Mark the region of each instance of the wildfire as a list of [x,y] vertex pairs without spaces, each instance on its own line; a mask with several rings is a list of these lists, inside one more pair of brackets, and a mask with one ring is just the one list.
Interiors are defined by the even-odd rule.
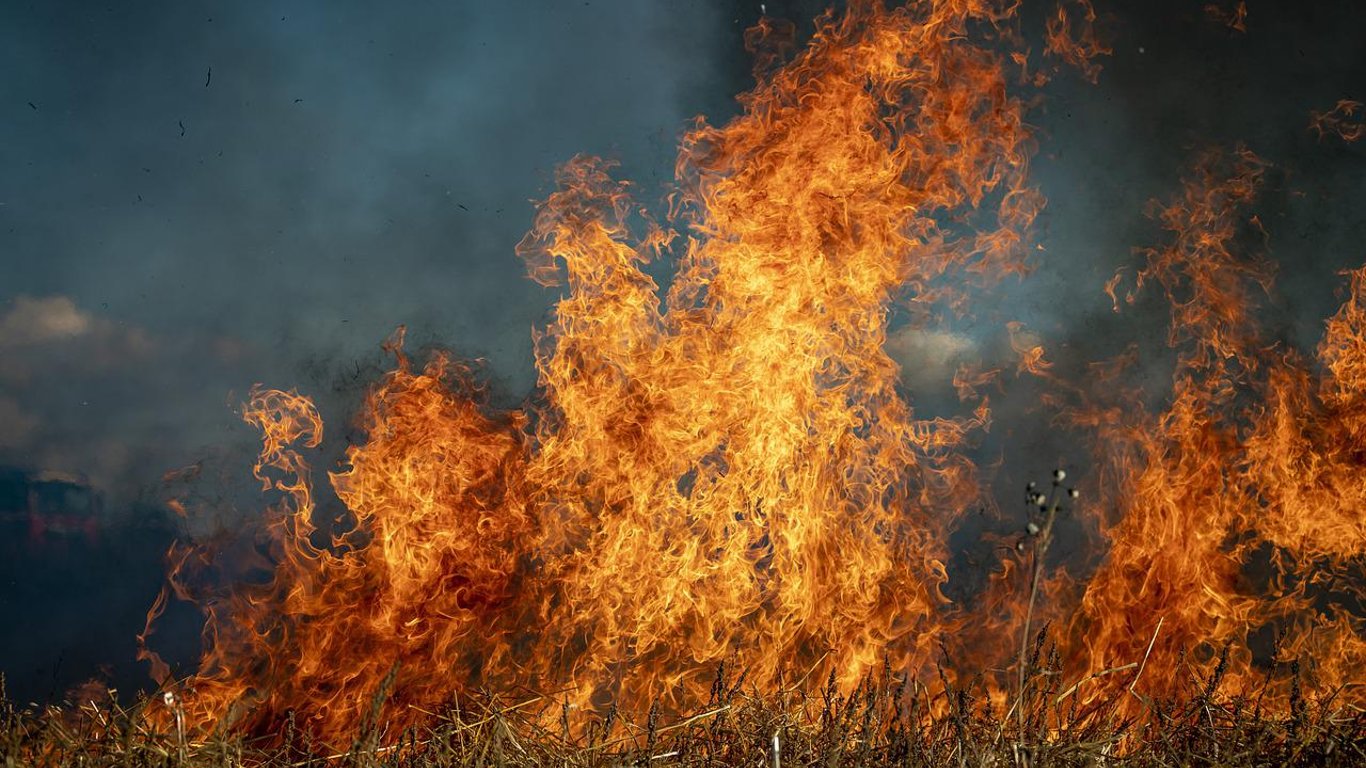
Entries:
[[[1362,620],[1344,607],[1360,597],[1362,555],[1366,553],[1361,393],[1365,380],[1357,360],[1363,353],[1363,271],[1353,273],[1349,303],[1330,321],[1318,355],[1325,372],[1265,339],[1254,319],[1256,296],[1270,287],[1271,267],[1246,249],[1266,237],[1259,220],[1248,211],[1262,183],[1265,162],[1244,149],[1229,157],[1215,152],[1203,158],[1180,196],[1154,212],[1172,242],[1148,251],[1136,284],[1157,283],[1171,305],[1171,345],[1179,351],[1171,403],[1151,416],[1135,401],[1107,414],[1093,414],[1103,471],[1100,509],[1114,510],[1101,524],[1109,546],[1105,562],[1088,583],[1069,627],[1068,651],[1093,673],[1142,658],[1158,669],[1173,669],[1188,652],[1206,674],[1219,671],[1236,688],[1250,690],[1272,676],[1269,661],[1254,665],[1254,649],[1279,661],[1295,660],[1323,691],[1357,683],[1366,655]],[[1169,674],[1144,681],[1152,696],[1168,695],[1186,682]],[[1129,678],[1112,678],[1111,684],[1129,685]]]
[[[475,687],[534,690],[550,704],[689,707],[703,702],[723,661],[760,689],[780,689],[787,674],[850,687],[873,668],[929,669],[941,643],[1008,660],[1019,642],[971,630],[1018,631],[1025,613],[1002,598],[975,612],[944,599],[948,533],[982,493],[966,448],[991,417],[984,391],[998,373],[965,366],[954,379],[965,409],[958,419],[919,419],[897,390],[900,370],[884,349],[891,308],[899,302],[927,326],[944,312],[964,312],[978,290],[1025,269],[1026,241],[1043,201],[1027,182],[1031,137],[1011,71],[1022,62],[1010,2],[946,0],[890,10],[868,1],[822,18],[808,47],[778,65],[790,29],[764,22],[746,37],[760,64],[741,116],[718,128],[699,120],[682,139],[669,215],[652,219],[603,161],[581,157],[566,163],[519,251],[535,281],[564,287],[550,323],[536,335],[537,394],[512,412],[492,409],[472,372],[447,354],[417,365],[403,353],[401,331],[388,345],[397,363],[370,391],[358,421],[364,436],[326,480],[351,517],[344,526],[318,525],[315,478],[305,453],[322,444],[324,425],[309,398],[258,388],[243,409],[264,442],[254,473],[276,503],[267,511],[268,577],[205,593],[206,572],[224,565],[209,548],[175,548],[169,589],[205,611],[204,651],[197,672],[179,684],[145,647],[189,727],[274,728],[289,712],[322,737],[344,739],[366,715],[376,690],[390,691],[383,717],[400,725]],[[1315,653],[1321,680],[1342,684],[1363,661],[1359,617],[1316,602],[1317,586],[1348,584],[1363,555],[1366,435],[1366,272],[1353,274],[1351,300],[1329,324],[1318,369],[1262,341],[1251,321],[1254,287],[1270,283],[1264,264],[1234,255],[1263,164],[1245,152],[1226,170],[1213,159],[1159,217],[1176,242],[1150,252],[1136,279],[1167,290],[1180,357],[1172,405],[1153,417],[1126,406],[1073,413],[1096,434],[1100,478],[1088,514],[1099,515],[1110,553],[1083,595],[1062,641],[1088,672],[1143,656],[1160,621],[1149,664],[1171,664],[1179,652],[1228,645],[1240,680],[1255,673],[1247,643],[1262,626],[1285,628],[1281,656]],[[1094,11],[1084,2],[1049,23],[1049,51],[1095,75]],[[1010,324],[1021,371],[1054,377],[1041,339]],[[644,266],[672,257],[676,277],[664,296]],[[1059,576],[1040,612],[1061,617],[1068,579]],[[1249,569],[1264,559],[1265,584],[1248,586]],[[998,586],[1024,571],[1009,561]],[[1074,14],[1085,34],[1070,39]]]

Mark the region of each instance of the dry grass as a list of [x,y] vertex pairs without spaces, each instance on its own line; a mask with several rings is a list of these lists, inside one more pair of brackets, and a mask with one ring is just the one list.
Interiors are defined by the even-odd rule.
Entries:
[[[160,698],[143,698],[130,707],[90,702],[45,708],[0,703],[0,760],[4,765],[155,766],[219,766],[252,765],[328,768],[332,766],[667,766],[1030,766],[1357,766],[1366,764],[1366,714],[1334,703],[1332,694],[1296,697],[1289,712],[1261,712],[1256,697],[1221,693],[1218,673],[1196,682],[1181,700],[1150,702],[1143,719],[1122,719],[1112,702],[1085,702],[1077,685],[1063,683],[1064,674],[1039,660],[1038,642],[1025,691],[1006,711],[990,706],[980,684],[957,688],[940,679],[948,691],[931,697],[924,686],[885,670],[845,696],[828,685],[765,694],[746,690],[719,671],[711,702],[691,717],[665,719],[655,710],[637,719],[612,711],[576,719],[546,697],[457,696],[423,728],[390,734],[376,718],[360,729],[348,749],[320,745],[289,721],[278,734],[222,735],[199,743],[150,728],[143,709],[164,704]],[[381,690],[371,711],[380,712]]]

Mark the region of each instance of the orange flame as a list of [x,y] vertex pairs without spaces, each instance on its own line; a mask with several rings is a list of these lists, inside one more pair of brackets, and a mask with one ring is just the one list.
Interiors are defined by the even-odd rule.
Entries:
[[1231,9],[1217,3],[1207,4],[1204,8],[1207,17],[1213,21],[1224,25],[1239,32],[1247,33],[1246,20],[1248,11],[1245,0],[1241,0]]
[[1326,112],[1311,111],[1310,129],[1315,131],[1320,140],[1327,135],[1334,135],[1346,142],[1355,142],[1366,136],[1366,114],[1362,110],[1362,102],[1341,98],[1332,109]]
[[[1172,306],[1170,343],[1179,351],[1172,402],[1159,415],[1145,416],[1139,403],[1130,403],[1125,417],[1096,420],[1107,458],[1100,509],[1114,508],[1115,518],[1102,524],[1110,545],[1107,559],[1088,584],[1070,626],[1070,652],[1092,673],[1144,659],[1148,668],[1168,671],[1146,676],[1143,689],[1155,696],[1169,695],[1188,682],[1170,672],[1187,653],[1203,674],[1220,665],[1232,687],[1251,691],[1273,671],[1252,658],[1259,636],[1282,632],[1277,657],[1307,661],[1306,674],[1325,689],[1356,683],[1366,651],[1361,618],[1343,608],[1343,597],[1360,596],[1359,566],[1366,551],[1366,523],[1360,503],[1364,479],[1359,396],[1363,336],[1362,273],[1352,276],[1352,298],[1330,324],[1319,356],[1329,371],[1320,379],[1304,361],[1264,340],[1252,318],[1256,294],[1270,285],[1268,263],[1242,254],[1245,245],[1265,237],[1257,218],[1246,213],[1261,183],[1266,164],[1245,150],[1231,157],[1206,156],[1181,197],[1156,210],[1156,217],[1173,236],[1170,246],[1148,250],[1136,283],[1154,282],[1162,288]],[[1112,686],[1133,685],[1131,675],[1106,678]],[[1345,691],[1345,699],[1361,701],[1362,690]],[[1284,689],[1266,700],[1285,700]]]
[[[822,18],[808,47],[781,65],[793,30],[766,19],[745,38],[757,55],[757,86],[741,98],[743,114],[721,128],[699,121],[683,136],[668,217],[652,219],[603,161],[581,157],[566,163],[518,251],[535,281],[564,288],[550,324],[536,334],[537,394],[520,409],[495,412],[469,369],[441,353],[417,367],[402,352],[402,331],[387,345],[398,363],[369,393],[359,421],[364,437],[328,477],[347,520],[322,526],[306,451],[322,445],[323,423],[309,398],[258,388],[243,410],[264,440],[255,475],[275,499],[252,568],[267,575],[221,591],[203,591],[226,560],[207,548],[175,548],[169,589],[205,611],[204,655],[174,701],[190,726],[270,729],[290,712],[326,740],[347,739],[384,689],[384,719],[400,728],[462,690],[524,688],[576,706],[687,707],[705,700],[718,664],[734,664],[761,690],[779,689],[788,673],[850,687],[877,664],[923,670],[940,642],[1009,667],[1024,626],[1060,620],[1064,653],[1087,675],[1144,660],[1132,673],[1097,677],[1087,695],[1142,682],[1153,696],[1173,692],[1182,655],[1208,667],[1227,647],[1227,678],[1248,689],[1259,681],[1261,636],[1281,632],[1277,658],[1315,659],[1304,672],[1323,686],[1348,685],[1366,660],[1361,618],[1344,607],[1359,599],[1366,540],[1366,270],[1351,274],[1351,297],[1329,324],[1315,364],[1271,344],[1252,320],[1272,270],[1256,253],[1267,238],[1251,208],[1268,165],[1246,150],[1204,157],[1178,197],[1152,212],[1171,240],[1104,286],[1118,309],[1155,284],[1169,301],[1176,370],[1171,402],[1155,413],[1117,382],[1137,353],[1090,367],[1100,395],[1063,416],[1095,438],[1096,473],[1080,513],[1106,540],[1105,560],[1088,580],[1008,558],[976,610],[949,605],[943,594],[948,534],[981,492],[966,449],[992,418],[983,390],[1000,372],[964,364],[951,382],[971,411],[954,418],[919,419],[898,391],[898,366],[885,352],[890,308],[901,300],[925,323],[947,311],[965,313],[976,290],[1024,270],[1024,244],[1043,199],[1026,184],[1031,138],[1009,73],[1023,65],[1008,1],[942,0],[889,11],[870,1]],[[1048,51],[1096,76],[1095,11],[1082,0],[1050,22]],[[1020,368],[1072,396],[1033,333],[1007,325]],[[665,296],[643,267],[673,257],[676,277]],[[139,644],[162,680],[170,671],[144,644],[169,595],[160,596]]]
[[[704,700],[718,664],[729,659],[757,686],[776,686],[786,669],[851,685],[885,657],[908,667],[925,663],[945,624],[945,543],[952,520],[976,497],[975,469],[958,450],[990,418],[985,403],[958,419],[919,420],[896,391],[898,368],[883,349],[892,301],[964,310],[967,286],[1022,272],[1023,240],[1043,200],[1025,185],[1029,137],[1021,102],[1007,92],[1006,58],[988,43],[1009,17],[1006,4],[953,0],[891,11],[857,2],[843,18],[824,17],[809,47],[785,66],[772,68],[742,100],[745,113],[720,129],[700,121],[682,140],[670,221],[686,226],[673,285],[664,299],[642,267],[680,239],[674,231],[649,222],[601,161],[580,157],[567,164],[519,250],[536,281],[566,288],[536,346],[539,397],[521,410],[493,415],[466,371],[441,355],[416,372],[394,342],[399,365],[370,393],[361,421],[366,437],[329,478],[356,525],[327,543],[318,541],[312,476],[299,448],[318,445],[323,427],[310,401],[289,392],[257,390],[244,412],[265,440],[256,476],[283,499],[270,513],[270,580],[206,600],[205,654],[182,699],[190,723],[220,724],[242,715],[260,729],[292,709],[324,736],[341,738],[359,723],[371,695],[396,668],[387,717],[403,721],[474,685],[527,686],[585,706],[609,697],[628,706],[658,700],[670,707]],[[181,567],[172,579],[183,594],[196,575]],[[752,45],[767,45],[768,27],[750,34]]]
[[1055,56],[1064,62],[1078,69],[1087,80],[1096,83],[1103,66],[1095,59],[1112,53],[1112,48],[1101,42],[1096,29],[1097,15],[1090,0],[1060,0],[1052,17],[1047,21],[1044,52],[1047,56]]
[[1045,350],[1037,335],[1027,330],[1022,322],[1016,321],[1010,321],[1006,325],[1012,349],[1020,360],[1016,371],[1022,373],[1026,372],[1038,376],[1045,376],[1052,365],[1045,357]]

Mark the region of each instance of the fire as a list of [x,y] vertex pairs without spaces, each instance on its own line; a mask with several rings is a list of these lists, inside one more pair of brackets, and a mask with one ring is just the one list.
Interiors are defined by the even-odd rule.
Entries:
[[[1352,274],[1350,299],[1329,324],[1319,352],[1321,369],[1268,341],[1255,322],[1256,297],[1270,287],[1270,265],[1246,251],[1266,235],[1251,211],[1267,165],[1243,149],[1230,157],[1215,153],[1203,158],[1179,197],[1156,210],[1156,218],[1172,236],[1168,246],[1148,250],[1136,284],[1157,283],[1172,307],[1170,343],[1178,352],[1172,400],[1164,410],[1149,416],[1133,401],[1125,409],[1139,416],[1097,415],[1099,446],[1105,453],[1101,509],[1114,509],[1114,517],[1101,523],[1110,548],[1103,566],[1089,581],[1069,627],[1069,650],[1092,674],[1143,658],[1151,668],[1172,670],[1188,652],[1203,675],[1218,667],[1234,689],[1253,690],[1270,677],[1282,689],[1267,700],[1285,700],[1288,678],[1272,676],[1268,658],[1254,664],[1253,651],[1260,641],[1264,654],[1297,662],[1321,691],[1356,684],[1366,655],[1362,621],[1343,606],[1360,597],[1362,556],[1366,553],[1366,517],[1362,516],[1363,473],[1362,370],[1365,271]],[[1168,695],[1187,682],[1169,674],[1148,676],[1144,688],[1154,696]],[[1362,690],[1348,688],[1345,699],[1361,700]],[[1128,677],[1115,677],[1111,684],[1131,685]],[[1278,648],[1265,647],[1278,632]]]
[[[394,343],[399,365],[371,393],[360,420],[366,437],[328,478],[356,525],[325,543],[314,526],[315,488],[303,451],[322,440],[322,425],[310,401],[293,393],[258,390],[243,414],[264,434],[257,478],[281,499],[270,513],[271,579],[226,594],[196,597],[206,610],[205,654],[183,697],[189,722],[266,727],[292,709],[321,734],[339,737],[353,729],[391,669],[395,676],[386,716],[403,720],[475,686],[531,689],[584,706],[610,698],[630,707],[704,702],[719,663],[729,662],[759,687],[775,687],[785,672],[850,685],[885,658],[907,668],[926,664],[948,619],[942,587],[948,527],[977,497],[975,470],[958,449],[990,418],[984,401],[960,419],[919,420],[896,390],[899,370],[883,349],[892,302],[907,301],[924,315],[965,307],[967,283],[987,284],[1024,269],[1022,244],[1042,201],[1025,183],[1029,138],[1022,102],[1007,91],[1007,59],[991,45],[1009,34],[1007,11],[991,3],[942,2],[889,11],[861,2],[842,18],[825,17],[809,46],[743,96],[744,114],[721,128],[700,122],[683,137],[668,226],[652,223],[602,161],[580,157],[566,164],[520,250],[534,279],[566,288],[537,344],[538,395],[519,411],[492,414],[467,370],[441,355],[418,371]],[[665,297],[642,267],[673,247],[677,276]],[[213,557],[197,551],[172,577],[183,595]],[[766,24],[749,35],[755,50],[782,46]]]
[[1207,4],[1204,9],[1208,18],[1238,32],[1247,33],[1246,25],[1247,9],[1245,0],[1240,0],[1237,4],[1231,8],[1215,3]]
[[1348,99],[1340,99],[1331,110],[1320,112],[1316,110],[1311,112],[1310,129],[1314,131],[1320,140],[1327,135],[1334,135],[1346,142],[1351,143],[1357,141],[1366,136],[1366,116],[1363,112],[1363,106],[1361,102]]
[[1054,56],[1080,70],[1085,78],[1093,83],[1097,82],[1102,66],[1094,59],[1111,54],[1112,50],[1102,42],[1095,28],[1097,15],[1090,0],[1059,0],[1052,18],[1048,19],[1044,51],[1045,55]]
[[[263,435],[255,476],[275,503],[266,513],[264,578],[205,592],[227,557],[198,546],[173,549],[170,590],[204,610],[204,653],[194,674],[177,684],[155,653],[143,648],[189,726],[270,730],[289,715],[326,739],[348,739],[383,689],[385,719],[399,728],[475,687],[525,691],[555,705],[687,708],[705,702],[719,664],[729,664],[761,691],[794,679],[832,680],[846,690],[882,663],[914,673],[932,668],[941,644],[1010,666],[1027,617],[1065,619],[1060,642],[1085,673],[1141,658],[1170,670],[1185,649],[1204,659],[1228,646],[1233,679],[1254,683],[1253,635],[1267,627],[1285,630],[1279,655],[1320,659],[1309,672],[1326,684],[1346,684],[1363,660],[1360,619],[1319,594],[1349,588],[1363,556],[1366,435],[1366,271],[1352,275],[1352,298],[1329,324],[1317,367],[1269,344],[1252,323],[1256,293],[1271,283],[1266,263],[1242,256],[1242,242],[1261,227],[1246,215],[1265,168],[1251,153],[1206,160],[1181,196],[1156,212],[1173,244],[1148,251],[1135,288],[1155,283],[1170,297],[1177,372],[1171,405],[1152,415],[1133,400],[1090,404],[1067,415],[1094,435],[1098,478],[1079,512],[1096,521],[1109,547],[1099,571],[1081,586],[1066,572],[1048,576],[1037,611],[1017,600],[1019,576],[1039,569],[1009,559],[977,611],[945,599],[947,539],[962,513],[981,501],[981,483],[966,450],[992,417],[985,393],[1001,372],[967,364],[953,377],[965,409],[959,418],[920,419],[898,391],[899,368],[884,349],[892,307],[905,307],[927,328],[1006,276],[1024,274],[1031,226],[1044,201],[1026,179],[1032,139],[1014,83],[1024,62],[1009,2],[941,0],[888,11],[870,1],[822,18],[809,46],[781,65],[791,29],[765,21],[746,36],[760,63],[741,115],[720,128],[699,120],[682,138],[668,215],[654,218],[600,159],[568,161],[518,250],[533,280],[564,288],[550,323],[536,334],[537,393],[518,409],[494,410],[472,371],[447,354],[417,364],[403,352],[402,331],[387,345],[397,363],[370,391],[358,420],[363,435],[320,488],[306,457],[323,442],[324,426],[311,400],[299,393],[256,389],[242,413]],[[1085,1],[1049,22],[1047,52],[1097,75],[1094,12]],[[1020,370],[1061,385],[1039,336],[1009,324]],[[333,493],[348,513],[340,526],[320,522],[317,498]],[[675,280],[663,293],[644,267],[659,258],[674,259]],[[1153,692],[1176,679],[1147,676]],[[1119,308],[1119,278],[1106,286]]]

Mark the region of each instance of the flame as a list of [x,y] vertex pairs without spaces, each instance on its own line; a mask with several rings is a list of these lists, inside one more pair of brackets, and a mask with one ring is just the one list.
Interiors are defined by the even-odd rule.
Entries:
[[1335,104],[1334,108],[1325,112],[1311,111],[1310,129],[1314,131],[1320,140],[1327,135],[1333,135],[1348,143],[1355,142],[1366,136],[1366,115],[1362,111],[1362,103],[1354,100],[1342,99]]
[[1060,0],[1057,4],[1053,16],[1047,21],[1044,52],[1045,56],[1054,56],[1079,70],[1089,82],[1096,83],[1103,66],[1095,59],[1112,54],[1112,49],[1100,40],[1096,27],[1097,15],[1090,0]]
[[1053,364],[1045,358],[1045,350],[1038,335],[1026,329],[1024,324],[1018,321],[1009,321],[1006,325],[1012,350],[1020,359],[1017,370],[1020,374],[1026,372],[1038,376],[1046,376]]
[[[651,216],[603,161],[582,156],[565,163],[518,251],[534,281],[563,290],[551,321],[535,335],[536,394],[516,410],[493,409],[473,370],[444,353],[415,365],[397,335],[387,343],[396,365],[370,390],[358,421],[362,436],[318,488],[307,457],[323,443],[323,423],[312,401],[299,393],[257,388],[242,412],[263,438],[255,475],[271,499],[261,543],[244,551],[182,545],[172,550],[169,591],[204,610],[204,653],[193,676],[177,684],[146,641],[170,594],[155,603],[139,643],[188,727],[272,731],[288,715],[325,740],[346,741],[377,705],[396,732],[464,690],[530,690],[548,705],[688,708],[705,702],[719,665],[729,664],[760,690],[779,690],[788,679],[830,679],[846,691],[877,665],[924,671],[940,646],[1013,669],[1024,630],[1057,621],[1063,654],[1091,680],[1088,697],[1126,687],[1162,697],[1186,683],[1181,658],[1252,690],[1273,660],[1305,659],[1304,674],[1323,686],[1349,685],[1366,658],[1358,602],[1366,543],[1366,271],[1351,273],[1349,300],[1329,322],[1315,361],[1275,346],[1255,324],[1256,304],[1272,283],[1261,222],[1250,212],[1268,165],[1247,150],[1204,156],[1178,196],[1151,211],[1171,240],[1104,285],[1118,311],[1153,285],[1168,299],[1176,364],[1171,400],[1156,410],[1119,380],[1137,361],[1136,351],[1088,368],[1089,389],[1066,382],[1024,324],[1005,326],[1019,367],[1052,387],[1064,419],[1092,437],[1096,469],[1079,514],[1105,544],[1096,573],[1044,572],[1046,543],[1004,561],[977,606],[951,606],[944,596],[948,538],[963,512],[986,500],[968,450],[992,417],[986,392],[1001,372],[967,362],[952,377],[966,411],[955,418],[919,419],[899,390],[899,368],[885,350],[892,307],[903,306],[926,328],[947,313],[966,313],[979,290],[1026,269],[1027,238],[1044,201],[1026,182],[1032,142],[1013,83],[1028,81],[1010,1],[938,0],[889,11],[870,1],[821,18],[810,44],[788,61],[793,28],[767,19],[747,33],[758,84],[740,99],[744,113],[720,128],[699,120],[682,138],[667,216]],[[1096,78],[1100,54],[1090,2],[1074,0],[1049,21],[1046,51]],[[213,575],[244,556],[253,574],[215,589]],[[676,276],[664,293],[645,267],[667,257]],[[340,523],[320,520],[329,494],[345,509]],[[1008,673],[992,683],[998,701],[1014,683]],[[1257,646],[1280,632],[1273,659]],[[1342,693],[1348,702],[1366,699],[1359,685]]]
[[[610,698],[626,707],[704,702],[719,663],[730,662],[759,687],[776,687],[784,674],[805,674],[849,687],[885,658],[901,666],[923,666],[951,620],[943,596],[947,531],[978,494],[975,469],[960,450],[990,419],[985,400],[959,419],[919,420],[897,391],[898,367],[883,350],[892,303],[905,300],[923,316],[965,309],[969,290],[1024,271],[1022,243],[1043,200],[1025,184],[1030,136],[995,41],[1009,37],[1009,4],[954,0],[889,11],[874,3],[856,3],[844,17],[824,16],[810,45],[785,66],[761,66],[741,116],[721,128],[699,121],[682,139],[668,226],[655,223],[600,160],[578,157],[564,166],[519,251],[533,280],[565,289],[536,345],[537,396],[518,411],[493,413],[468,370],[442,355],[417,370],[393,340],[397,365],[370,394],[360,420],[365,437],[328,478],[355,524],[321,542],[313,480],[302,451],[321,443],[323,426],[311,401],[294,393],[258,389],[243,414],[264,436],[256,476],[279,500],[269,514],[270,579],[208,597],[188,589],[216,559],[207,551],[183,558],[172,583],[206,610],[205,654],[181,699],[189,723],[266,729],[291,710],[323,737],[342,739],[360,722],[374,692],[393,682],[386,717],[402,722],[473,686],[524,687],[586,707]],[[665,296],[642,267],[676,252],[676,277]],[[783,29],[765,23],[747,36],[752,48],[772,48]]]
[[[1201,160],[1181,196],[1154,211],[1172,242],[1147,251],[1135,284],[1157,283],[1171,305],[1171,344],[1178,352],[1172,400],[1160,413],[1147,414],[1139,401],[1093,419],[1106,454],[1099,509],[1114,508],[1114,518],[1101,523],[1109,548],[1105,562],[1089,581],[1069,627],[1070,654],[1092,675],[1143,658],[1149,671],[1143,687],[1153,697],[1173,695],[1189,682],[1179,663],[1184,658],[1202,675],[1218,670],[1234,689],[1254,690],[1271,677],[1267,702],[1286,701],[1288,678],[1273,676],[1272,658],[1253,659],[1259,636],[1280,633],[1279,646],[1263,654],[1305,663],[1304,673],[1323,690],[1355,685],[1366,653],[1362,620],[1344,607],[1360,597],[1360,569],[1366,550],[1366,520],[1360,512],[1364,483],[1361,403],[1365,272],[1353,273],[1350,300],[1330,322],[1318,355],[1323,371],[1265,339],[1253,318],[1258,296],[1270,287],[1271,269],[1266,261],[1246,251],[1265,238],[1258,219],[1247,211],[1262,183],[1266,163],[1244,149],[1229,156],[1214,152]],[[1364,692],[1357,686],[1342,693],[1347,700],[1360,701]],[[1109,685],[1132,686],[1132,677],[1112,676]]]
[[1240,0],[1231,8],[1215,3],[1209,3],[1204,8],[1206,14],[1209,19],[1241,33],[1247,33],[1246,20],[1248,11],[1245,0]]

